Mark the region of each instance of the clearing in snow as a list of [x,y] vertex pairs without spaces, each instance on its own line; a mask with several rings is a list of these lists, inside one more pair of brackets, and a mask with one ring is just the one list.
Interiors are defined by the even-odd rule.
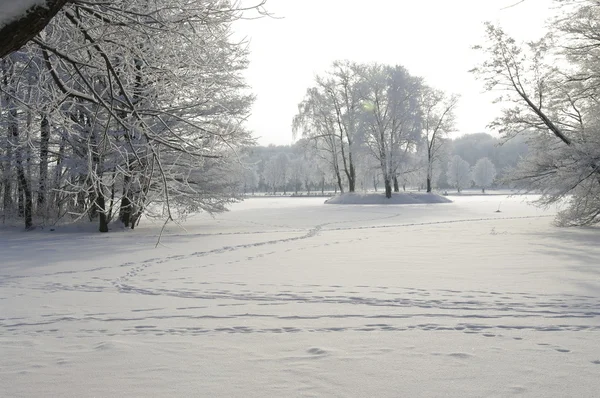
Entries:
[[[69,396],[80,397],[137,396],[283,397],[294,396],[337,397],[449,397],[593,397],[600,391],[600,235],[597,228],[559,229],[552,226],[554,212],[529,206],[521,198],[465,196],[443,205],[369,206],[325,206],[322,198],[257,198],[235,205],[230,212],[215,218],[198,214],[186,224],[187,232],[171,226],[162,240],[164,246],[153,249],[160,226],[143,223],[139,230],[107,234],[36,231],[25,233],[6,230],[0,232],[0,390],[5,397]],[[495,213],[501,200],[503,213]]]

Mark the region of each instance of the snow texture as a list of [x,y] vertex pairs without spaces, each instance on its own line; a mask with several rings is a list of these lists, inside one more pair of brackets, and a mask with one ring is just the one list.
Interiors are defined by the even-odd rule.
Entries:
[[46,6],[46,0],[0,0],[0,29],[12,22],[17,20],[25,16],[29,10],[35,6]]
[[[234,205],[231,212],[213,218],[198,214],[186,224],[187,231],[169,226],[160,248],[153,249],[160,226],[144,221],[138,230],[105,234],[39,230],[26,233],[6,228],[0,231],[0,388],[4,397],[154,397],[177,396],[234,397],[594,397],[600,389],[600,232],[597,228],[559,229],[552,226],[555,210],[541,210],[522,202],[523,197],[465,196],[443,205],[367,206],[325,206],[321,198],[258,198]],[[502,213],[495,212],[502,201]]]
[[386,198],[384,193],[367,193],[363,194],[359,193],[344,193],[327,200],[325,203],[330,204],[359,205],[400,205],[423,204],[452,203],[453,202],[449,199],[439,195],[431,193],[393,193],[391,198]]

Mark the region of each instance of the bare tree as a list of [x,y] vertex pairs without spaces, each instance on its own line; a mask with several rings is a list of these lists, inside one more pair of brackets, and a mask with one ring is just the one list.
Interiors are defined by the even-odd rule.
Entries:
[[336,61],[329,72],[316,78],[316,86],[308,90],[304,100],[299,104],[299,112],[293,120],[294,134],[300,134],[304,137],[315,140],[324,151],[328,152],[337,177],[340,190],[344,191],[341,176],[341,172],[345,175],[349,191],[354,193],[356,185],[356,172],[355,157],[359,118],[362,105],[362,81],[364,66],[350,61]]
[[423,115],[423,134],[426,145],[427,160],[426,185],[427,192],[432,192],[432,183],[434,171],[434,165],[439,158],[440,152],[444,142],[444,138],[454,129],[454,110],[458,103],[459,97],[455,95],[449,97],[442,91],[433,89],[429,87],[424,87],[422,91],[421,104]]
[[421,87],[421,79],[411,76],[406,69],[400,66],[391,67],[374,64],[370,67],[366,75],[366,94],[363,106],[363,126],[367,144],[373,156],[379,161],[385,186],[386,197],[390,198],[392,194],[392,184],[397,185],[395,179],[404,156],[416,145],[420,138],[421,120],[421,113],[418,100]]
[[503,100],[512,102],[513,106],[505,110],[494,126],[507,138],[526,131],[529,138],[530,153],[510,175],[510,180],[521,188],[540,190],[543,194],[539,204],[547,205],[569,197],[571,206],[560,214],[558,220],[561,225],[577,225],[598,223],[600,218],[600,136],[598,132],[600,108],[597,99],[600,93],[599,64],[599,40],[595,29],[600,12],[600,5],[595,1],[579,1],[566,0],[558,2],[564,6],[563,15],[552,24],[550,34],[537,42],[520,46],[500,28],[492,25],[487,26],[487,44],[479,47],[487,56],[487,60],[473,71],[486,82],[489,90],[504,90]]
[[[231,24],[242,17],[243,10],[238,4],[214,0],[201,1],[183,0],[148,2],[144,0],[108,2],[77,2],[64,7],[33,42],[18,53],[17,72],[36,69],[35,89],[23,84],[23,78],[0,85],[3,95],[16,100],[17,116],[23,117],[27,126],[31,126],[30,120],[40,127],[34,144],[39,145],[39,172],[37,185],[27,174],[29,190],[38,189],[38,208],[50,199],[59,216],[68,215],[98,219],[101,231],[107,231],[109,222],[117,216],[125,225],[135,227],[142,214],[164,216],[166,220],[200,210],[211,212],[224,211],[228,203],[235,201],[239,183],[233,176],[240,148],[253,142],[250,134],[241,127],[253,99],[240,75],[247,65],[246,45],[231,40]],[[18,155],[15,151],[3,164],[5,177],[15,169],[18,175]],[[10,124],[10,112],[2,112],[2,122]],[[15,188],[6,186],[3,195],[15,195]]]

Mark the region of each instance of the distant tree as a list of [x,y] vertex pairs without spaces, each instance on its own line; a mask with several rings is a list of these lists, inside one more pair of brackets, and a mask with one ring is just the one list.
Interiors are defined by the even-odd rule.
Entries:
[[459,155],[453,156],[448,165],[447,172],[448,183],[453,187],[459,192],[463,189],[469,186],[471,179],[470,167],[469,163],[463,160]]
[[249,192],[254,195],[255,191],[258,186],[259,182],[259,176],[257,172],[256,166],[253,164],[246,164],[242,165],[243,169],[241,175],[242,173],[242,185],[243,193],[246,194]]
[[496,165],[498,154],[500,141],[495,137],[487,133],[476,133],[472,134],[468,134],[455,138],[452,142],[451,149],[452,155],[458,155],[470,164],[475,164],[480,158],[487,157]]
[[487,158],[480,158],[477,162],[473,169],[473,180],[477,186],[481,188],[483,193],[485,193],[485,189],[489,187],[493,182],[496,176],[496,169],[493,163]]
[[375,64],[368,67],[366,78],[366,94],[363,105],[363,127],[365,135],[365,141],[371,152],[379,163],[385,187],[386,198],[391,198],[393,185],[397,185],[396,179],[400,166],[404,160],[404,155],[419,142],[422,121],[419,100],[419,96],[422,85],[421,79],[414,77],[402,66],[393,67]]
[[427,192],[432,192],[432,183],[434,176],[434,167],[439,158],[444,139],[448,133],[454,129],[454,110],[458,102],[458,96],[454,95],[447,97],[444,92],[427,87],[423,87],[421,99],[421,104],[423,115],[423,135],[426,142],[427,163],[426,184]]
[[364,66],[350,61],[336,61],[328,72],[323,76],[316,76],[315,86],[308,89],[304,99],[298,106],[299,111],[293,120],[293,129],[294,135],[298,135],[315,141],[319,150],[326,152],[336,175],[340,190],[344,192],[344,185],[342,181],[342,174],[346,177],[349,192],[354,192],[356,183],[355,154],[359,115],[362,105],[362,92],[361,85]]
[[302,186],[305,180],[305,176],[307,173],[307,169],[305,164],[305,160],[301,157],[297,157],[289,161],[289,182],[290,182],[295,194],[297,195],[299,190]]

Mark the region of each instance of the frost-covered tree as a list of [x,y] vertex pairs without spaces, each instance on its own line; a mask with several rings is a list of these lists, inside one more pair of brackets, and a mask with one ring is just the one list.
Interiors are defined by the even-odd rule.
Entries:
[[294,118],[293,123],[294,134],[316,141],[318,149],[326,152],[337,177],[340,190],[343,192],[342,173],[345,177],[349,192],[355,192],[356,180],[355,156],[359,116],[362,105],[362,79],[364,71],[364,66],[350,61],[336,61],[325,75],[316,77],[315,86],[308,89],[304,99],[298,106],[299,112]]
[[288,155],[284,153],[279,153],[267,161],[264,166],[264,180],[272,189],[274,195],[280,188],[286,195],[287,185],[289,179],[290,163]]
[[548,205],[567,198],[571,206],[560,213],[558,221],[560,225],[582,225],[600,223],[600,117],[600,106],[597,99],[600,95],[600,39],[597,33],[600,16],[600,4],[596,1],[561,0],[556,2],[563,7],[560,18],[551,24],[549,35],[534,43],[520,45],[499,27],[488,24],[486,45],[478,47],[487,55],[487,60],[474,70],[485,82],[489,90],[504,90],[503,100],[512,104],[495,123],[499,131],[508,138],[523,132],[528,134],[529,154],[510,175],[510,180],[522,189],[540,190],[543,194],[539,204]]
[[297,157],[289,160],[289,181],[294,192],[297,195],[303,184],[305,180],[305,175],[307,175],[307,170],[304,159],[301,157]]
[[472,176],[474,181],[476,185],[482,189],[482,193],[485,193],[485,189],[491,186],[496,176],[496,169],[494,165],[489,158],[480,158],[477,162],[473,169]]
[[455,188],[459,192],[470,185],[471,179],[470,165],[458,155],[453,156],[448,164],[447,173],[448,184]]
[[[219,212],[236,199],[240,176],[234,177],[239,149],[252,142],[251,135],[240,126],[247,116],[252,100],[241,76],[248,62],[245,44],[231,40],[231,25],[243,15],[239,4],[217,0],[129,1],[119,0],[109,2],[73,2],[63,7],[40,35],[18,53],[4,59],[0,87],[4,102],[0,115],[0,124],[10,127],[11,146],[0,143],[2,163],[3,212],[13,214],[14,203],[32,203],[35,211],[58,218],[68,216],[98,219],[101,231],[106,231],[108,222],[118,218],[124,225],[135,226],[142,214],[163,216],[168,220],[199,210]],[[13,174],[24,176],[16,186],[6,179]],[[167,209],[164,214],[152,209]],[[26,171],[20,174],[21,163]]]
[[259,177],[258,173],[256,169],[256,165],[252,164],[242,164],[243,171],[241,172],[242,176],[242,189],[244,194],[251,193],[254,195],[255,191],[258,186],[259,182]]
[[422,86],[421,79],[414,77],[402,66],[393,67],[374,64],[368,68],[365,79],[366,93],[363,103],[362,127],[365,135],[365,141],[370,149],[371,153],[378,161],[380,165],[385,188],[386,197],[390,198],[392,194],[392,184],[397,185],[396,177],[401,164],[405,159],[405,155],[420,141],[420,132],[422,121],[422,115],[419,102],[419,97]]
[[454,110],[458,103],[458,96],[454,95],[448,97],[444,92],[428,87],[424,87],[421,92],[421,104],[423,115],[423,136],[426,146],[426,188],[427,192],[432,192],[432,183],[434,179],[435,167],[439,160],[442,147],[445,142],[445,136],[454,129]]

